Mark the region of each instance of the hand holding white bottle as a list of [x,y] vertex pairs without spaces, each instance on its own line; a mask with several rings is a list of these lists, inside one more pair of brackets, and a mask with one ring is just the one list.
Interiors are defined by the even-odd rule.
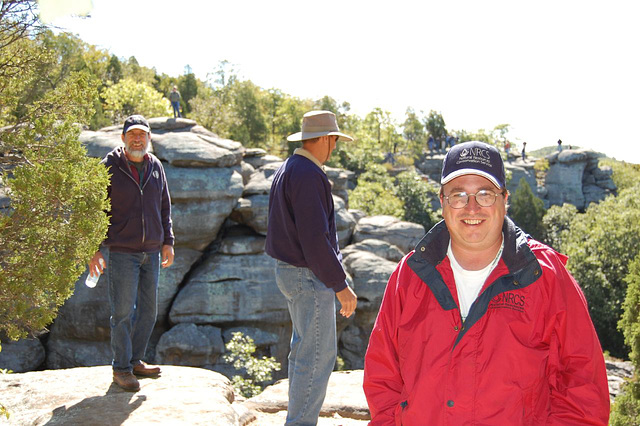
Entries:
[[85,281],[85,285],[90,288],[94,288],[96,286],[101,274],[103,270],[106,266],[104,259],[99,251],[89,264],[89,272],[87,276]]

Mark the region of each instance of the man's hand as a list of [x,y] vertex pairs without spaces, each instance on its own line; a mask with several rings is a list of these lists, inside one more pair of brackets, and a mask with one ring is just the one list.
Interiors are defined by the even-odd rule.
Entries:
[[356,308],[357,302],[357,297],[354,291],[348,286],[346,288],[336,293],[336,295],[341,305],[340,314],[347,318],[348,318],[352,315]]
[[92,258],[89,263],[89,272],[91,276],[98,276],[103,273],[105,266],[106,268],[106,263],[102,254],[100,251],[97,251]]
[[162,268],[166,268],[172,265],[174,260],[174,250],[173,246],[169,245],[163,245],[161,254],[161,258],[162,262],[161,264]]

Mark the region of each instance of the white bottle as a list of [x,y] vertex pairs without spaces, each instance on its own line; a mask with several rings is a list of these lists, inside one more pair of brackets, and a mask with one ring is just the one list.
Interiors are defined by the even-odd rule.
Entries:
[[[85,281],[85,285],[90,288],[94,288],[96,286],[100,276],[99,270],[96,269],[94,272],[98,273],[95,275],[91,275],[90,270],[87,276]],[[104,261],[103,259],[99,259],[99,261],[100,265],[104,268],[106,266]]]

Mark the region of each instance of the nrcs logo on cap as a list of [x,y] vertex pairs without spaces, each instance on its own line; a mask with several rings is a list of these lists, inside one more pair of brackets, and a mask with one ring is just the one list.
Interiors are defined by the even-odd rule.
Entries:
[[503,160],[499,152],[495,147],[479,141],[472,141],[459,144],[451,148],[445,157],[442,170],[441,183],[443,185],[460,176],[471,174],[479,175],[491,181],[497,188],[502,189],[506,187],[506,180]]

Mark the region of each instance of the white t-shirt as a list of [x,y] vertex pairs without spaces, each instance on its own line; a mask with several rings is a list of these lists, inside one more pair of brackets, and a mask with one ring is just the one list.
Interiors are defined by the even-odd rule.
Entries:
[[462,321],[465,321],[471,306],[476,299],[484,283],[497,264],[503,251],[504,245],[504,237],[501,247],[493,261],[481,270],[472,271],[463,269],[456,260],[451,248],[451,240],[449,243],[447,255],[449,257],[456,285]]

